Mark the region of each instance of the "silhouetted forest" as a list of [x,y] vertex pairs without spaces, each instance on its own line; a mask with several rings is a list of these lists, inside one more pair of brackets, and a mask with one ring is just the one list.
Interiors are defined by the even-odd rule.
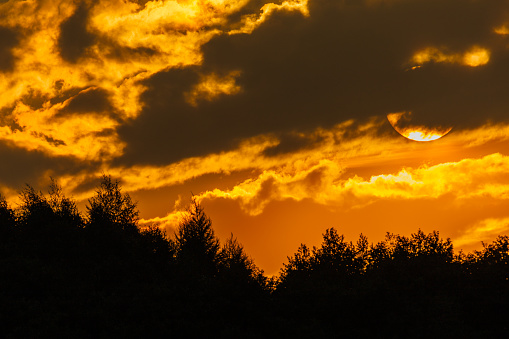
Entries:
[[86,213],[80,213],[74,201],[64,196],[60,187],[53,182],[47,196],[27,185],[20,193],[21,204],[12,209],[0,196],[0,305],[1,338],[64,337],[78,338],[149,337],[224,337],[228,338],[315,337],[378,337],[382,338],[461,337],[483,338],[506,337],[509,325],[509,236],[500,236],[480,251],[455,254],[450,239],[441,239],[438,232],[426,234],[419,230],[408,237],[388,233],[384,241],[371,244],[362,233],[356,242],[349,242],[333,228],[325,230],[321,246],[310,248],[302,244],[283,266],[278,277],[266,278],[233,235],[222,245],[215,235],[211,221],[198,203],[193,202],[187,218],[182,221],[174,235],[167,236],[156,225],[142,230],[138,224],[138,209],[128,194],[122,192],[119,182],[105,175],[95,194],[88,202]]

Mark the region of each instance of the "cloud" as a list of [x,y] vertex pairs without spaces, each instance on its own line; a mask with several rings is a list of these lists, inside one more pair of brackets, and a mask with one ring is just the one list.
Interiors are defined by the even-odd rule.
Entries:
[[62,108],[59,112],[55,114],[56,118],[68,115],[70,113],[95,113],[99,114],[105,112],[112,112],[114,109],[110,101],[108,92],[102,89],[93,87],[85,90],[81,91],[75,96],[68,100],[66,106]]
[[223,77],[221,77],[214,73],[201,76],[201,82],[195,86],[191,91],[184,94],[185,100],[193,106],[198,106],[198,102],[204,100],[211,101],[222,95],[233,95],[238,93],[241,89],[240,87],[236,85],[236,79],[240,74],[234,71]]
[[323,160],[313,165],[297,170],[290,165],[281,167],[276,170],[266,170],[256,178],[247,180],[227,191],[216,189],[202,193],[196,198],[199,200],[220,198],[238,200],[245,212],[251,215],[257,215],[263,212],[264,207],[270,202],[291,199],[298,201],[309,199],[332,208],[358,208],[380,199],[435,199],[448,194],[452,195],[459,201],[476,197],[490,197],[504,200],[509,199],[509,177],[505,174],[509,172],[509,157],[497,153],[477,159],[465,159],[458,162],[444,163],[433,166],[424,166],[417,168],[406,168],[394,174],[381,174],[372,176],[368,179],[357,176],[342,178],[344,171],[340,165],[330,160]]
[[34,150],[28,151],[18,148],[11,144],[0,143],[0,157],[2,160],[2,166],[0,166],[0,189],[11,201],[17,197],[19,191],[26,183],[35,186],[43,186],[48,183],[50,176],[57,178],[61,175],[75,175],[82,171],[94,171],[94,164],[90,164],[86,167],[73,159],[62,157],[57,159],[49,157],[42,152]]
[[[93,188],[104,172],[121,179],[124,187],[129,192],[162,188],[184,183],[209,174],[230,174],[245,171],[255,173],[283,173],[290,178],[298,175],[305,176],[319,165],[334,169],[341,180],[346,179],[340,174],[345,171],[346,178],[361,174],[378,175],[383,169],[400,170],[403,164],[420,166],[427,153],[437,164],[444,160],[449,161],[451,156],[461,159],[470,152],[475,157],[486,153],[481,149],[506,144],[509,139],[509,125],[483,126],[475,130],[453,133],[431,144],[412,142],[389,133],[383,137],[378,134],[381,125],[389,125],[387,121],[374,120],[365,124],[355,125],[353,121],[346,122],[329,129],[317,129],[308,134],[299,134],[298,137],[305,140],[304,144],[288,145],[284,136],[264,135],[245,140],[236,149],[200,156],[187,158],[167,165],[158,165],[142,164],[126,166],[113,166],[105,161],[93,172],[84,172],[78,175],[61,176],[62,185],[67,187],[79,199],[87,199],[93,192]],[[113,129],[91,135],[90,138],[109,138],[114,141],[117,133]],[[309,176],[317,182],[323,174],[319,171]],[[324,182],[328,184],[335,176],[326,176]],[[117,142],[111,145],[115,147],[125,147]],[[261,184],[254,176],[256,186]],[[395,131],[391,129],[392,133],[398,135]],[[257,194],[252,189],[251,194]]]
[[324,136],[318,131],[315,133],[308,134],[302,133],[284,133],[278,137],[279,141],[277,145],[270,147],[264,150],[263,154],[268,157],[275,156],[287,153],[297,152],[304,149],[311,149],[315,147],[324,141]]
[[82,57],[85,53],[87,48],[94,44],[95,36],[87,30],[87,26],[89,14],[89,10],[84,2],[81,2],[72,15],[60,24],[60,34],[57,45],[59,49],[61,57],[66,61],[72,63],[76,63],[80,57]]
[[[48,106],[35,110],[19,101],[12,112],[11,119],[17,123],[0,127],[0,140],[13,144],[17,147],[30,151],[35,150],[45,153],[49,157],[61,158],[66,157],[95,162],[106,161],[121,154],[124,145],[115,133],[101,133],[115,128],[119,122],[106,115],[88,114],[73,115],[72,119],[55,119],[65,104],[57,104],[53,106]],[[87,163],[82,165],[87,168]]]
[[492,241],[498,235],[502,233],[507,233],[509,230],[509,217],[504,218],[490,218],[482,220],[473,225],[464,232],[464,233],[453,240],[454,244],[459,247],[478,243],[483,242],[488,243]]
[[[475,46],[462,54],[447,54],[436,48],[429,47],[414,54],[412,61],[418,65],[422,65],[431,62],[439,62],[457,63],[473,67],[485,65],[490,61],[490,53],[487,49],[477,46]],[[415,66],[411,69],[415,69],[421,66]]]
[[167,235],[171,237],[177,229],[179,225],[185,218],[189,214],[185,211],[176,211],[164,217],[158,217],[147,219],[142,219],[138,222],[141,228],[148,227],[152,225],[157,225],[160,229],[165,231]]
[[19,40],[17,32],[8,28],[4,27],[0,27],[0,36],[2,37],[0,40],[0,72],[13,71],[15,62],[15,57],[12,52],[12,48],[16,46],[19,42]]
[[[121,124],[130,123],[140,114],[145,104],[139,98],[145,90],[146,80],[151,78],[157,86],[158,72],[170,69],[189,69],[190,85],[173,83],[174,87],[182,86],[188,89],[186,105],[213,100],[217,97],[236,94],[240,89],[235,83],[236,73],[203,72],[193,67],[202,63],[201,45],[221,32],[220,27],[228,30],[228,16],[241,9],[245,2],[240,1],[202,2],[150,1],[89,1],[73,2],[54,0],[29,2],[11,1],[0,6],[3,39],[0,48],[0,69],[13,71],[3,75],[0,84],[0,105],[2,109],[2,129],[1,138],[28,150],[41,150],[49,156],[60,157],[66,155],[83,159],[107,161],[120,155],[126,143],[115,139],[117,129]],[[90,136],[101,136],[92,142]],[[157,126],[150,126],[154,133]]]
[[[145,107],[134,124],[122,126],[119,130],[120,136],[130,146],[116,164],[148,163],[158,164],[235,148],[241,140],[261,134],[290,135],[294,133],[307,133],[318,127],[328,128],[336,124],[353,119],[364,122],[374,116],[383,117],[392,112],[412,111],[414,123],[431,127],[455,127],[456,131],[475,128],[488,122],[507,122],[509,104],[504,79],[508,77],[506,42],[493,30],[505,20],[502,14],[507,7],[507,2],[422,1],[378,1],[336,2],[312,0],[307,3],[306,11],[284,9],[283,5],[272,11],[266,10],[253,18],[258,23],[241,34],[217,34],[201,47],[202,61],[191,69],[168,69],[147,79],[145,83],[148,89],[142,97]],[[236,90],[201,103],[197,110],[183,98],[201,82],[198,74],[226,74],[240,72],[235,81]],[[187,140],[183,149],[181,140]],[[240,20],[247,22],[249,15]],[[410,69],[417,64],[420,68]]]

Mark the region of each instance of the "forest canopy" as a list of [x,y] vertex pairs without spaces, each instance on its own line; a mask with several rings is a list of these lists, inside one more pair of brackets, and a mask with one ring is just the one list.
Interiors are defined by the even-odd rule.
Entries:
[[279,276],[266,277],[233,234],[223,243],[215,235],[211,219],[194,199],[174,234],[166,234],[156,225],[142,228],[139,224],[137,204],[121,188],[120,182],[104,176],[93,197],[89,199],[85,213],[80,212],[74,200],[64,196],[62,188],[53,181],[46,195],[27,185],[19,194],[21,203],[13,209],[0,195],[0,287],[1,315],[5,337],[70,336],[74,337],[191,335],[228,337],[307,336],[346,336],[419,337],[433,335],[442,336],[484,337],[506,333],[509,295],[509,236],[500,236],[480,250],[469,253],[455,253],[450,239],[442,239],[437,230],[427,234],[419,230],[407,237],[390,233],[379,243],[371,243],[362,233],[356,241],[348,241],[334,228],[325,229],[321,245],[311,248],[303,243],[282,267]]

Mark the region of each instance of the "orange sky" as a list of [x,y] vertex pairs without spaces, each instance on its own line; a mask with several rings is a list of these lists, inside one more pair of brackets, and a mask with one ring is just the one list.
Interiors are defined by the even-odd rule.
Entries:
[[[52,176],[84,207],[104,172],[120,180],[124,189],[138,201],[143,225],[156,222],[171,235],[192,194],[203,204],[219,237],[224,240],[232,231],[260,267],[270,274],[276,273],[288,256],[293,254],[300,243],[317,246],[326,227],[334,227],[354,242],[362,231],[372,241],[381,241],[386,231],[408,235],[419,228],[453,238],[456,249],[473,250],[509,230],[509,85],[509,5],[508,1],[420,0],[299,1],[229,0],[136,1],[120,0],[69,1],[57,0],[0,1],[0,191],[15,206],[18,192],[26,182],[44,191]],[[403,138],[408,135],[437,140],[422,143]]]

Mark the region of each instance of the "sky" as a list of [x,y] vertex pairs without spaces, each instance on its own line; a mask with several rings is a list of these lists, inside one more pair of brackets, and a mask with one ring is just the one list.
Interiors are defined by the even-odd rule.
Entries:
[[509,231],[509,0],[304,0],[268,2],[263,0],[85,0],[0,0],[0,191],[14,207],[25,183],[44,191],[53,177],[83,210],[104,174],[120,181],[124,191],[139,203],[141,226],[156,223],[171,235],[193,197],[203,205],[219,238],[224,241],[232,232],[259,267],[274,275],[302,243],[318,246],[325,229],[333,227],[354,242],[362,232],[370,242],[381,241],[387,231],[407,236],[419,229],[452,238],[456,250],[471,251]]

